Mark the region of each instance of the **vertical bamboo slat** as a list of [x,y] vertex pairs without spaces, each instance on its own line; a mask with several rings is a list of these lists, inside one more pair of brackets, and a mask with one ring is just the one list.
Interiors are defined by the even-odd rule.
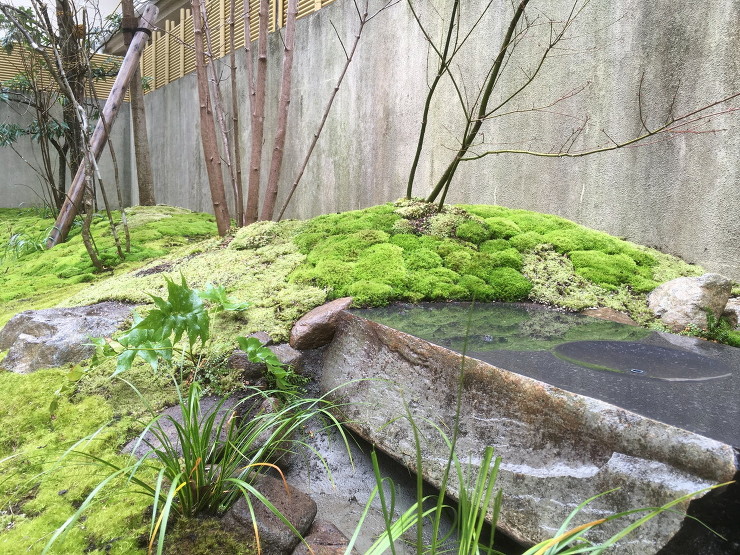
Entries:
[[[178,26],[168,20],[164,25],[165,32],[154,33],[151,41],[142,54],[140,65],[142,76],[152,80],[149,92],[192,72],[195,68],[193,26],[191,9],[180,9]],[[207,16],[213,42],[214,55],[220,58],[229,54],[229,34],[228,19],[230,15],[229,0],[207,0],[206,7]],[[235,48],[242,48],[247,40],[256,40],[258,31],[259,0],[236,0],[234,17],[236,24]],[[270,32],[281,29],[285,24],[286,13],[284,0],[270,0],[268,28]],[[298,18],[304,17],[335,1],[333,0],[298,0]],[[249,38],[245,37],[242,16],[245,2],[247,2],[251,13],[251,25],[249,31]],[[177,42],[177,47],[173,47],[172,41]]]

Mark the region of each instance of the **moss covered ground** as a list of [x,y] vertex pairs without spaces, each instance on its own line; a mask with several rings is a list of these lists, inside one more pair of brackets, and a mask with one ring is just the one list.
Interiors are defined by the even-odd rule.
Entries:
[[[594,231],[558,217],[496,206],[468,205],[438,209],[418,201],[400,201],[363,210],[322,216],[307,221],[259,222],[224,239],[216,237],[213,217],[170,207],[134,208],[127,211],[132,245],[124,260],[119,260],[106,219],[100,218],[93,225],[97,244],[109,269],[103,274],[94,273],[76,228],[67,243],[49,251],[38,250],[52,221],[30,211],[0,210],[0,325],[21,310],[59,305],[72,306],[112,299],[147,305],[152,295],[163,295],[166,277],[179,280],[181,274],[193,288],[202,288],[209,282],[224,286],[233,299],[251,304],[243,313],[221,313],[214,323],[214,337],[203,353],[217,361],[233,348],[235,336],[262,330],[284,341],[295,319],[329,299],[352,295],[356,306],[381,306],[394,301],[438,301],[449,300],[512,301],[528,300],[574,310],[602,305],[626,312],[641,324],[651,323],[644,294],[663,281],[684,275],[700,275],[703,270],[665,254]],[[48,406],[66,379],[67,369],[49,369],[26,375],[0,372],[0,500],[0,552],[40,552],[53,530],[70,515],[102,476],[94,466],[54,462],[73,442],[100,429],[98,439],[85,447],[102,458],[117,460],[120,446],[142,429],[143,404],[126,384],[109,379],[112,368],[104,366],[86,374],[51,416]],[[59,553],[136,553],[145,550],[137,541],[148,525],[144,512],[148,499],[131,494],[131,486],[119,483],[110,487],[59,548]],[[174,392],[167,379],[142,366],[127,374],[155,408],[173,401]],[[229,377],[215,364],[208,372],[227,389]],[[188,539],[187,526],[175,532]]]

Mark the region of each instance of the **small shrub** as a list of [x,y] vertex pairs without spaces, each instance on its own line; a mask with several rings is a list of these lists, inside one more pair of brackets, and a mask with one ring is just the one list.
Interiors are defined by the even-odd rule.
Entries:
[[403,248],[386,243],[375,245],[369,248],[358,258],[354,272],[354,279],[359,280],[369,280],[387,284],[393,287],[400,287],[406,282],[408,275],[403,257]]
[[532,288],[532,284],[519,272],[512,268],[505,267],[501,268],[497,268],[491,271],[488,282],[492,289],[495,298],[502,301],[511,302],[522,300],[527,297]]
[[480,302],[489,302],[495,300],[495,294],[493,288],[490,286],[482,279],[472,275],[462,275],[459,281],[459,286],[463,287],[467,290],[470,299]]
[[498,267],[507,267],[512,268],[518,271],[521,271],[523,264],[523,259],[521,254],[515,248],[510,248],[508,249],[491,254],[491,260],[494,265]]
[[602,287],[613,288],[622,284],[630,283],[637,272],[637,265],[631,258],[623,254],[607,254],[603,252],[594,250],[570,252],[570,258],[577,273]]
[[464,273],[464,270],[469,267],[473,259],[473,252],[467,249],[458,248],[458,249],[451,252],[444,257],[444,266],[458,273]]
[[546,243],[542,235],[533,231],[527,231],[511,238],[509,241],[510,246],[521,252],[529,251],[541,244]]
[[483,242],[479,247],[480,252],[489,253],[493,253],[505,250],[511,247],[510,242],[504,239],[494,239]]

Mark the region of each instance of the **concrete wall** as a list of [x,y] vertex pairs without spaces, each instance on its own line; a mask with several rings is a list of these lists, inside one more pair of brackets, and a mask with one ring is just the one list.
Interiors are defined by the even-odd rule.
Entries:
[[[507,108],[514,114],[484,123],[485,147],[559,151],[576,129],[583,127],[572,146],[573,151],[632,138],[642,130],[637,99],[642,74],[642,111],[650,128],[658,127],[671,114],[680,115],[740,89],[740,0],[718,0],[700,5],[669,0],[595,0],[580,14],[568,37],[545,63],[533,86]],[[557,214],[601,230],[678,255],[740,280],[740,119],[737,114],[722,114],[683,133],[632,148],[576,159],[550,159],[504,153],[461,165],[447,201],[499,204]],[[302,219],[322,213],[361,208],[403,197],[434,60],[404,1],[399,3],[369,23],[288,215]],[[299,22],[290,119],[279,206],[295,176],[344,62],[344,53],[332,28],[332,23],[349,48],[358,23],[352,1],[340,0]],[[145,96],[158,201],[199,210],[211,209],[198,128],[198,104],[194,74]],[[460,108],[453,90],[446,84],[432,107],[430,128],[413,194],[425,196],[448,162],[460,134]],[[549,16],[557,29],[573,3],[563,0],[531,1],[527,11],[537,24],[523,37],[507,67],[495,98],[502,99],[531,71],[550,29]],[[458,57],[454,72],[463,76],[468,94],[474,94],[484,68],[484,53],[497,52],[512,3],[497,1]],[[269,108],[266,127],[264,169],[269,164],[279,84],[280,39],[275,35],[270,39]],[[242,126],[242,150],[246,177],[249,127],[243,52],[238,56]],[[451,0],[422,1],[423,18],[438,39],[442,29],[432,7],[449,12]],[[224,91],[228,98],[228,72],[223,68]],[[568,98],[569,92],[582,87],[581,93]],[[542,111],[523,111],[536,105]]]
[[[41,205],[50,201],[43,181],[30,166],[41,168],[41,156],[37,145],[25,136],[14,145],[18,153],[7,147],[0,148],[0,207],[11,208]],[[122,192],[123,205],[131,205],[132,166],[133,149],[131,142],[131,129],[128,105],[124,104],[115,122],[111,135]],[[113,160],[107,146],[99,162],[103,182],[111,205],[118,208],[117,195],[115,189],[115,173]],[[10,103],[0,103],[0,123],[13,123],[23,126],[30,125],[34,116],[17,105]],[[67,170],[67,188],[74,173]],[[56,172],[57,160],[54,155],[53,166]]]

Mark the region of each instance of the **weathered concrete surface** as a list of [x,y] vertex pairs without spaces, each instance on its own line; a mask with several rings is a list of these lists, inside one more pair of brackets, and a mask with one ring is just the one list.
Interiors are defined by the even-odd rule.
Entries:
[[25,311],[13,317],[0,332],[0,350],[9,350],[0,367],[19,373],[29,373],[41,368],[58,367],[68,363],[79,362],[92,356],[96,348],[90,344],[90,338],[109,336],[118,329],[129,316],[133,307],[119,302],[104,302],[88,306],[72,308],[56,308]]
[[[548,110],[521,112],[485,123],[483,131],[494,147],[545,151],[558,150],[589,117],[570,150],[582,150],[635,136],[641,131],[638,91],[651,129],[663,123],[672,108],[676,116],[740,90],[740,33],[737,23],[740,11],[738,0],[716,0],[697,10],[691,2],[621,0],[590,3],[575,22],[564,50],[546,61],[538,81],[506,108],[512,112],[563,100]],[[448,197],[449,202],[490,203],[557,214],[595,228],[699,262],[708,269],[740,280],[740,218],[740,168],[735,157],[740,148],[740,118],[735,114],[718,115],[700,130],[723,129],[720,133],[684,133],[643,146],[577,159],[551,159],[512,154],[495,155],[461,165]],[[427,60],[429,49],[404,1],[369,23],[287,216],[299,219],[391,201],[404,194],[434,60]],[[352,2],[335,2],[297,23],[297,55],[294,67],[290,120],[278,205],[283,203],[346,58],[332,28],[332,23],[346,43],[354,34],[357,16]],[[198,210],[210,210],[197,124],[192,117],[198,106],[193,74],[146,95],[152,152],[158,200]],[[415,193],[425,196],[452,156],[450,148],[458,145],[461,113],[452,87],[443,84],[432,107]],[[477,92],[480,74],[487,71],[479,56],[499,45],[512,3],[496,2],[456,59],[468,91]],[[543,24],[529,32],[502,77],[501,99],[524,79],[550,30]],[[277,98],[283,45],[278,35],[270,36],[268,98]],[[417,2],[433,37],[441,36],[441,23],[434,10],[449,14],[452,0]],[[531,12],[562,23],[573,3],[565,0],[530,3]],[[263,167],[268,167],[276,118],[275,102],[267,105]],[[247,159],[250,133],[247,118],[242,117],[242,158]],[[238,83],[246,82],[243,53],[237,53]],[[241,86],[242,114],[248,113],[248,94]],[[574,96],[567,95],[584,84],[586,89]]]
[[[688,493],[733,478],[736,471],[734,449],[728,445],[651,420],[600,401],[567,392],[538,381],[467,358],[464,369],[458,455],[462,461],[479,461],[485,445],[492,445],[503,459],[498,482],[504,493],[504,510],[498,525],[521,541],[540,541],[551,537],[572,509],[588,497],[619,487],[619,491],[592,502],[582,513],[585,521],[632,508],[660,505]],[[390,328],[344,313],[333,343],[327,348],[321,385],[325,391],[345,384],[338,393],[346,404],[344,414],[352,429],[413,469],[416,452],[409,424],[403,419],[390,420],[404,415],[407,404],[423,434],[424,478],[439,485],[447,453],[439,434],[423,421],[427,418],[451,432],[455,417],[456,396],[462,356]],[[643,555],[655,552],[681,528],[681,515],[665,513],[642,527],[637,535],[627,539],[618,552]],[[595,537],[603,539],[624,524],[605,528]]]
[[[21,159],[10,147],[0,148],[0,168],[4,168],[0,182],[0,207],[13,208],[42,205],[47,198],[37,175],[24,159],[39,169],[43,167],[40,151],[37,144],[28,137],[23,137],[14,145],[23,159]],[[135,180],[135,175],[131,137],[130,113],[126,102],[118,115],[111,132],[111,139],[115,152],[124,205],[128,207],[131,203],[131,187]],[[10,103],[0,103],[0,124],[13,124],[25,127],[29,125],[33,119],[32,112],[21,106]],[[119,206],[115,190],[114,166],[107,147],[98,162],[109,199],[113,207]],[[57,159],[52,148],[52,162],[56,177]],[[61,110],[57,115],[61,120]],[[67,185],[70,179],[68,170]]]

